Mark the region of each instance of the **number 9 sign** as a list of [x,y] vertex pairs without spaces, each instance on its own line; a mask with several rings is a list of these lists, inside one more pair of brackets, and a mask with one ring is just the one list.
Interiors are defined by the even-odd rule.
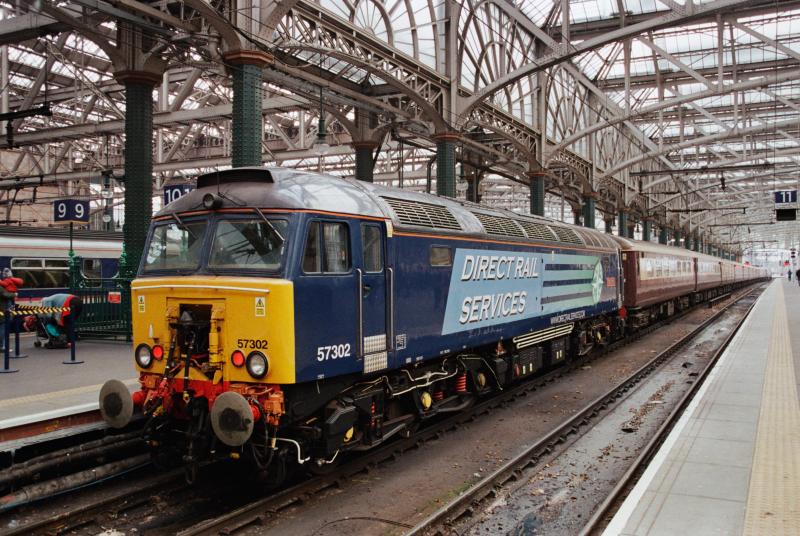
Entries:
[[89,201],[70,199],[54,200],[54,223],[67,223],[71,222],[78,223],[89,223],[90,208]]

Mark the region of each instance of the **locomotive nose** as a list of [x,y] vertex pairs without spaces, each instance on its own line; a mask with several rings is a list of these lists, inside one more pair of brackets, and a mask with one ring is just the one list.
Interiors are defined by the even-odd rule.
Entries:
[[101,389],[99,397],[99,405],[101,414],[104,420],[113,428],[123,428],[129,423],[133,415],[134,403],[130,392],[127,386],[123,382],[113,379],[107,381]]

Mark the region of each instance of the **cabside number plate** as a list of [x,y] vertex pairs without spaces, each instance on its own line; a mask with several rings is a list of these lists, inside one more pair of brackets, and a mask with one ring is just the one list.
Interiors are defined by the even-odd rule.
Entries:
[[263,339],[237,339],[237,346],[242,349],[250,348],[255,349],[268,349],[268,341]]

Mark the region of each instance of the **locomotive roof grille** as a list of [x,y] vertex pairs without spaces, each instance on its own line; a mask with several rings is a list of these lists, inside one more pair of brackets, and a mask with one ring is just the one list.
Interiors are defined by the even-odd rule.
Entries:
[[603,247],[607,244],[593,233],[586,231],[580,230],[576,233],[582,238],[586,245],[597,247]]
[[399,221],[403,224],[437,229],[456,230],[462,230],[462,227],[447,207],[425,203],[383,196],[380,197],[387,202],[397,216]]
[[576,232],[571,229],[564,227],[555,226],[551,225],[550,228],[556,235],[558,240],[562,242],[577,244],[583,244],[583,242],[577,234]]
[[515,237],[525,238],[526,236],[522,228],[512,219],[475,212],[472,212],[483,226],[487,234]]
[[529,238],[534,240],[551,241],[555,241],[556,237],[549,227],[543,224],[535,222],[523,220],[516,220],[519,225],[522,226],[528,237]]

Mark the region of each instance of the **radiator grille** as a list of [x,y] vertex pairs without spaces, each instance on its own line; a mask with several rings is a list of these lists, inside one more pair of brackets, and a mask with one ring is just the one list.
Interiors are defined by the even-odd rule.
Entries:
[[512,219],[501,217],[475,212],[473,213],[483,226],[487,234],[525,238],[525,234],[521,227]]
[[450,211],[446,207],[425,203],[388,197],[382,197],[390,206],[397,216],[398,220],[403,224],[437,229],[458,230],[462,229],[459,223]]
[[555,226],[551,225],[550,228],[555,234],[558,240],[562,242],[577,244],[581,244],[583,243],[579,236],[571,229],[564,227]]
[[555,241],[556,237],[549,227],[543,224],[524,220],[516,220],[519,225],[522,226],[529,239],[547,241]]

